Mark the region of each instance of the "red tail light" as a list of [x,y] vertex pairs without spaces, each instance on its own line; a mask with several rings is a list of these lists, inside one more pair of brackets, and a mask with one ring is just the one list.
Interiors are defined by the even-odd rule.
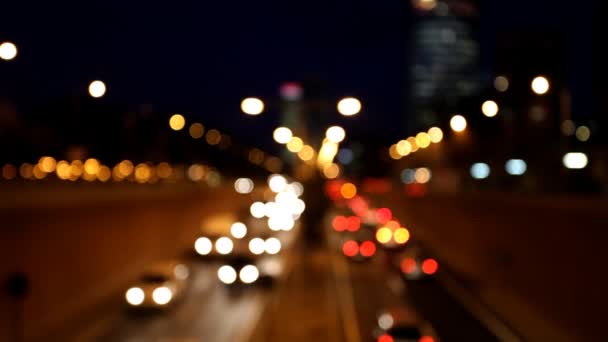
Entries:
[[359,253],[359,247],[356,241],[350,240],[345,242],[344,243],[342,249],[344,254],[349,257],[353,257]]
[[360,252],[362,256],[366,257],[370,257],[374,255],[376,251],[376,247],[373,241],[364,241],[360,246]]
[[430,258],[425,260],[424,260],[421,267],[424,274],[431,275],[437,272],[438,268],[438,264],[436,260]]
[[429,336],[424,336],[419,339],[419,342],[433,342],[435,341],[433,337]]
[[347,222],[346,227],[348,231],[354,232],[359,230],[361,221],[359,217],[355,216],[351,216],[346,219]]
[[380,208],[376,210],[376,217],[377,221],[381,224],[385,224],[387,222],[392,219],[392,211],[388,208]]
[[417,263],[415,259],[411,258],[406,258],[402,260],[400,267],[403,273],[410,274],[416,271],[417,269]]
[[345,230],[347,225],[347,219],[343,216],[337,216],[333,219],[332,223],[333,229],[340,232]]
[[391,335],[385,334],[378,338],[377,342],[394,342],[394,340]]

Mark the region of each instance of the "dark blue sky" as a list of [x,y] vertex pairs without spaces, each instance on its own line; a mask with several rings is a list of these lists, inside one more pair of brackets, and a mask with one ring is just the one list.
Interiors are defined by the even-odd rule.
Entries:
[[[240,99],[246,96],[276,98],[278,86],[284,81],[301,79],[313,73],[326,81],[329,95],[337,99],[343,95],[355,95],[362,99],[366,109],[361,117],[347,125],[367,129],[386,130],[388,135],[397,136],[402,121],[408,33],[407,3],[403,0],[281,1],[181,1],[164,2],[108,0],[96,2],[71,0],[58,2],[36,2],[16,1],[3,5],[0,27],[0,40],[13,40],[21,50],[18,59],[11,66],[11,77],[21,77],[27,89],[41,96],[61,96],[67,93],[85,92],[89,80],[103,79],[109,87],[106,101],[131,104],[150,103],[164,109],[185,113],[187,117],[212,124],[252,139],[256,130],[268,131],[276,121],[276,115],[270,114],[254,119],[243,117],[239,110]],[[491,41],[494,32],[504,27],[555,25],[565,22],[573,23],[572,32],[587,30],[578,23],[584,22],[585,11],[551,1],[499,0],[484,3],[482,21],[482,43]],[[334,114],[336,122],[345,121]]]

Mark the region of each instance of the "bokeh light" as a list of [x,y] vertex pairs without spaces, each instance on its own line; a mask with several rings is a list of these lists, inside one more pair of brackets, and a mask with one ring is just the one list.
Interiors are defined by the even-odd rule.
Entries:
[[432,175],[430,169],[426,168],[417,168],[415,172],[414,177],[417,183],[424,184],[430,181]]
[[239,178],[234,182],[234,187],[236,192],[242,194],[248,194],[252,192],[254,188],[254,181],[249,178]]
[[91,97],[96,98],[100,98],[104,96],[107,90],[106,86],[104,82],[99,80],[94,80],[96,81],[93,81],[89,84],[88,91]]
[[428,133],[430,137],[432,143],[438,143],[442,141],[443,137],[443,131],[438,127],[431,127],[428,131]]
[[196,252],[200,255],[208,255],[212,250],[212,243],[210,239],[206,237],[199,237],[195,242],[194,247]]
[[252,115],[258,115],[262,113],[264,109],[264,105],[263,101],[258,98],[252,97],[248,98],[245,98],[241,103],[241,109],[245,114]]
[[505,167],[505,169],[509,175],[522,175],[526,172],[527,168],[527,165],[525,161],[521,159],[511,159],[506,162]]
[[395,230],[393,234],[394,241],[399,244],[403,244],[407,242],[410,238],[410,234],[408,230],[406,228],[400,227]]
[[235,282],[237,278],[237,274],[234,268],[228,265],[224,265],[219,268],[217,272],[218,278],[221,282],[228,285],[233,283]]
[[303,141],[301,138],[297,137],[292,137],[290,141],[288,142],[286,147],[290,152],[297,153],[301,151],[304,145]]
[[184,116],[180,114],[174,114],[170,117],[169,121],[169,125],[172,130],[177,131],[178,131],[184,128],[186,122]]
[[465,130],[467,126],[467,122],[465,118],[461,115],[455,115],[451,118],[450,122],[450,126],[454,132],[461,132]]
[[542,76],[537,76],[532,80],[531,84],[531,88],[534,93],[540,95],[546,94],[549,90],[550,89],[550,85],[549,81],[546,77]]
[[586,167],[588,163],[588,158],[586,154],[581,152],[569,152],[564,155],[562,161],[564,166],[569,169],[582,169]]
[[200,123],[194,123],[190,125],[189,132],[190,136],[194,139],[199,139],[203,137],[204,133],[204,126]]
[[487,117],[493,117],[497,115],[499,110],[498,104],[495,101],[489,100],[483,103],[481,107],[482,113]]
[[509,80],[504,76],[497,76],[494,81],[494,86],[496,90],[500,92],[504,92],[508,90],[509,86]]
[[421,132],[416,135],[416,143],[419,147],[424,149],[425,148],[431,145],[431,139],[429,134],[425,132]]
[[357,188],[354,184],[350,183],[346,183],[341,186],[340,191],[342,197],[346,199],[350,199],[354,197],[357,193]]
[[359,113],[362,107],[361,103],[358,99],[351,97],[346,97],[348,98],[344,98],[339,101],[337,106],[338,112],[342,115],[347,116],[351,116],[355,115]]
[[575,132],[576,139],[582,142],[585,142],[589,140],[591,135],[591,133],[590,129],[586,126],[583,125],[578,127]]
[[237,239],[241,239],[246,236],[247,232],[247,228],[245,224],[241,222],[236,222],[232,224],[230,228],[230,232],[233,237]]
[[289,128],[285,127],[279,127],[274,130],[273,134],[273,138],[277,143],[282,144],[286,144],[291,140],[293,136],[292,132]]
[[2,59],[8,61],[14,59],[17,55],[18,51],[16,46],[14,43],[10,42],[2,42],[0,45],[0,59]]
[[390,228],[386,227],[380,227],[376,232],[376,240],[380,243],[385,244],[391,241],[393,234]]
[[488,164],[484,163],[476,163],[471,166],[470,171],[471,176],[476,179],[483,179],[487,178],[490,174],[490,168]]
[[331,142],[336,143],[336,144],[341,142],[345,139],[346,133],[344,129],[342,127],[338,126],[331,126],[333,127],[329,127],[326,131],[326,138]]

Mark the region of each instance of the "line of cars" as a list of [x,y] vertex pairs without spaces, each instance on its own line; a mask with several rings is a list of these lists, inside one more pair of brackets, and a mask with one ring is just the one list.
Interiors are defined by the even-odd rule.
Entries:
[[[366,262],[375,257],[382,256],[386,261],[388,268],[394,272],[398,272],[405,281],[420,281],[433,276],[439,269],[438,261],[427,256],[417,241],[413,238],[409,229],[400,223],[389,208],[372,208],[369,199],[359,194],[347,197],[342,196],[341,185],[347,184],[352,189],[353,184],[338,180],[327,183],[326,191],[328,197],[333,200],[335,207],[334,211],[335,215],[331,219],[331,226],[334,233],[328,237],[335,247],[339,247],[342,253],[348,260],[359,263]],[[432,325],[406,306],[394,304],[396,306],[381,310],[377,318],[376,327],[372,333],[373,339],[378,342],[438,342],[439,338]]]

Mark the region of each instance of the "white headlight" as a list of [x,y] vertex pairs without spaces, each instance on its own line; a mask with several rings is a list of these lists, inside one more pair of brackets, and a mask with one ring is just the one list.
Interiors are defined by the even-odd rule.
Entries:
[[237,277],[237,274],[233,267],[232,267],[228,265],[224,265],[219,268],[217,274],[218,274],[218,278],[222,283],[227,284],[231,284],[235,282]]
[[136,306],[140,305],[144,301],[145,295],[143,290],[142,289],[137,287],[133,287],[128,290],[125,295],[126,301],[130,304]]
[[212,248],[212,243],[210,239],[206,237],[201,237],[196,240],[195,243],[194,247],[196,252],[201,255],[207,255],[211,252]]
[[271,254],[276,254],[280,252],[281,248],[281,243],[279,239],[272,237],[265,240],[265,249],[266,253]]
[[233,244],[232,240],[226,237],[220,237],[215,243],[215,248],[218,253],[224,255],[231,253],[233,249]]
[[234,223],[233,223],[230,229],[231,235],[236,238],[239,239],[243,238],[247,233],[247,229],[246,225],[240,222],[236,222]]
[[264,203],[260,202],[254,202],[250,207],[250,212],[253,217],[257,218],[261,218],[265,216],[265,207]]
[[276,193],[283,191],[287,186],[287,182],[286,178],[281,175],[277,174],[272,174],[268,179],[268,185],[271,190]]
[[258,278],[259,276],[259,272],[257,268],[253,265],[247,265],[242,268],[239,273],[239,277],[242,282],[248,284],[255,282]]
[[164,305],[170,302],[173,296],[173,295],[172,291],[167,287],[163,286],[155,289],[152,294],[152,298],[154,302],[160,305]]
[[265,247],[265,242],[263,239],[259,238],[253,238],[249,243],[249,249],[253,254],[258,255],[264,253]]

